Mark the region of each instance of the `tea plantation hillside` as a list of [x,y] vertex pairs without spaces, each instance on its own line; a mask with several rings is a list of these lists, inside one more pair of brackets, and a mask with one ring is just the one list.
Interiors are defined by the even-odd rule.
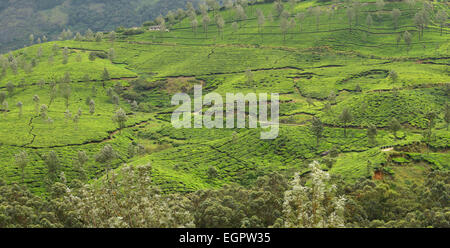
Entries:
[[[112,177],[125,178],[129,167],[151,166],[152,185],[158,187],[164,194],[187,195],[194,192],[215,192],[214,197],[224,194],[236,195],[229,185],[236,185],[245,191],[260,186],[261,179],[274,174],[290,179],[297,172],[302,178],[318,172],[310,164],[317,161],[321,170],[330,173],[335,183],[346,185],[339,192],[365,195],[368,187],[378,192],[414,192],[407,187],[431,187],[430,173],[444,183],[444,192],[448,192],[450,99],[448,2],[444,1],[362,1],[239,1],[226,1],[225,6],[203,5],[198,10],[188,9],[176,16],[161,17],[138,28],[126,29],[122,28],[110,33],[79,33],[63,40],[37,44],[0,55],[0,177],[6,185],[22,185],[39,197],[51,197],[55,181],[75,188],[82,182],[98,187]],[[278,139],[260,140],[261,129],[175,129],[171,123],[171,98],[174,93],[183,92],[193,95],[193,85],[203,85],[203,94],[215,92],[225,97],[227,93],[280,93],[280,129]],[[366,223],[347,214],[346,221],[356,225],[377,227],[395,218],[384,214],[362,215]],[[195,226],[216,227],[203,215],[194,216]],[[413,202],[402,214],[402,219],[418,205],[415,196],[407,199]],[[437,208],[448,219],[448,200],[439,198],[444,204]],[[274,225],[275,219],[257,225],[245,218],[247,227]],[[436,222],[421,222],[417,225],[437,226]],[[371,208],[361,203],[361,209]],[[357,207],[348,207],[357,213]]]

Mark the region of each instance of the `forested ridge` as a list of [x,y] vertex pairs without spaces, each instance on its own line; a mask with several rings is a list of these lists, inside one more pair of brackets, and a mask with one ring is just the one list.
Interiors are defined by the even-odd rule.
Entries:
[[94,0],[36,0],[30,1],[26,0],[6,1],[0,1],[0,51],[2,52],[13,49],[21,48],[29,44],[28,39],[29,35],[33,34],[38,37],[46,36],[49,39],[57,39],[60,32],[64,29],[69,29],[75,32],[82,32],[89,28],[95,31],[110,31],[120,26],[129,27],[138,26],[148,20],[152,20],[161,14],[165,15],[170,10],[175,11],[177,8],[184,7],[187,1],[183,0]]

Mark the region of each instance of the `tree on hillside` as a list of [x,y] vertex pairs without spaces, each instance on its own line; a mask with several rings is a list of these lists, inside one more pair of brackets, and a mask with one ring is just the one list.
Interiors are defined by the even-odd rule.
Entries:
[[247,16],[245,11],[243,7],[243,6],[238,4],[238,6],[237,4],[235,8],[236,10],[236,21],[240,21],[240,23],[241,23],[247,19]]
[[355,24],[357,27],[359,24],[359,17],[362,5],[360,1],[353,1],[352,3],[352,7],[354,12]]
[[111,78],[109,72],[105,66],[103,73],[102,74],[103,86],[105,85],[105,81],[107,81],[111,80]]
[[344,137],[347,137],[346,128],[347,128],[347,124],[352,121],[353,118],[351,113],[349,109],[348,108],[344,108],[342,112],[339,117],[340,122],[344,125]]
[[375,125],[369,125],[367,132],[368,142],[371,145],[375,145],[376,143],[377,130]]
[[429,14],[427,11],[423,10],[422,10],[415,14],[414,18],[414,22],[416,26],[419,30],[419,41],[422,37],[423,39],[424,30],[428,24],[429,22]]
[[169,10],[166,16],[169,22],[169,27],[171,27],[175,22],[175,15],[173,11]]
[[286,34],[288,30],[289,26],[289,23],[287,19],[288,18],[282,17],[280,21],[280,24],[279,24],[281,31],[283,35],[283,41],[287,40],[286,39]]
[[63,52],[63,57],[62,64],[67,64],[68,62],[68,58],[69,52],[67,47],[64,47]]
[[50,106],[56,98],[57,96],[57,91],[56,86],[50,86],[50,87],[49,91],[50,90],[49,94],[50,98]]
[[66,109],[67,107],[68,109],[70,97],[72,92],[70,85],[66,83],[65,83],[60,86],[61,95],[65,100]]
[[398,46],[402,40],[402,34],[400,33],[396,35],[396,46],[398,49]]
[[4,92],[0,92],[0,104],[2,104],[6,99],[6,93]]
[[23,104],[20,100],[16,105],[19,109],[19,113],[18,115],[19,119],[22,118],[23,114]]
[[208,176],[209,179],[213,179],[217,177],[218,176],[218,172],[216,168],[212,166],[209,167],[207,172]]
[[39,107],[40,99],[38,95],[34,95],[33,97],[33,101],[35,104],[35,111],[36,115],[39,114]]
[[369,13],[366,18],[366,24],[368,28],[368,32],[370,32],[370,29],[373,23],[373,20],[371,14]]
[[96,57],[97,57],[95,53],[94,52],[90,52],[88,57],[90,61],[95,61]]
[[119,106],[119,96],[115,94],[113,94],[111,98],[112,103],[114,104],[116,108]]
[[107,170],[107,178],[111,167],[111,164],[110,164],[114,159],[118,158],[118,155],[111,145],[107,144],[101,150],[95,157],[96,162],[97,162],[101,163],[105,165]]
[[336,94],[333,90],[328,96],[327,100],[328,100],[330,104],[336,104]]
[[347,7],[346,12],[348,20],[349,28],[350,31],[352,31],[352,23],[355,17],[355,12],[353,8],[351,7]]
[[389,130],[391,130],[396,140],[397,136],[397,133],[401,128],[402,127],[400,123],[396,118],[392,118],[389,124]]
[[232,25],[233,33],[237,33],[239,29],[239,24],[238,26],[237,22],[233,22]]
[[436,21],[440,24],[440,34],[442,37],[443,29],[443,28],[446,24],[448,17],[447,12],[443,10],[439,10],[435,17]]
[[21,176],[22,184],[24,184],[25,174],[25,169],[29,162],[29,160],[28,155],[26,151],[22,151],[17,154],[15,154],[15,162],[19,169],[21,173]]
[[411,34],[407,31],[405,31],[403,35],[403,39],[404,41],[407,46],[407,53],[409,53],[410,48],[412,40]]
[[11,97],[14,92],[15,87],[13,83],[12,82],[8,82],[6,85],[6,88],[10,97]]
[[316,146],[318,149],[319,145],[319,141],[321,137],[322,139],[322,134],[324,129],[323,124],[319,118],[315,117],[314,116],[311,122],[310,130],[314,135],[316,138]]
[[210,8],[213,12],[213,16],[216,16],[218,11],[220,8],[220,4],[215,0],[206,0],[207,2],[208,7],[209,5],[209,10]]
[[75,41],[83,41],[84,37],[80,34],[82,33],[77,32],[74,38]]
[[291,34],[291,38],[293,38],[295,31],[296,23],[295,18],[291,18],[288,25],[288,30],[290,30]]
[[52,150],[47,154],[44,157],[44,161],[47,166],[48,174],[48,178],[51,183],[56,181],[58,173],[60,166],[60,162],[57,155],[55,151]]
[[115,58],[116,57],[115,50],[114,48],[110,48],[108,51],[108,58],[112,63]]
[[265,22],[265,17],[263,12],[259,9],[257,9],[257,16],[258,26],[258,30],[261,35],[261,39],[263,37],[262,30],[264,26]]
[[401,11],[399,9],[395,8],[396,9],[393,9],[391,13],[393,20],[394,25],[394,29],[397,29],[398,25],[398,20],[401,14]]
[[111,31],[108,35],[108,38],[110,42],[114,43],[116,39],[117,36],[115,31]]
[[11,69],[12,70],[14,75],[17,75],[18,71],[18,63],[16,59],[17,58],[12,57],[14,58],[10,61],[10,65]]
[[413,10],[412,9],[414,6],[416,2],[415,0],[406,0],[404,1],[408,4],[409,10]]
[[74,118],[73,119],[74,124],[75,126],[75,130],[79,129],[78,128],[78,124],[80,119],[80,115],[79,114],[75,114]]
[[39,46],[37,53],[37,58],[41,58],[43,53],[43,49],[42,46]]
[[276,17],[280,17],[280,16],[284,10],[284,6],[280,0],[276,0],[273,7]]
[[398,78],[398,75],[396,71],[394,70],[390,70],[388,76],[393,83],[397,82]]
[[85,165],[89,160],[89,158],[85,151],[78,151],[77,156],[77,157],[73,159],[73,163],[74,167],[73,166],[74,171],[78,174],[78,179],[82,181],[85,181],[86,179],[86,172]]
[[66,109],[65,113],[64,111],[65,119],[66,124],[67,122],[67,121],[71,119],[72,118],[72,114],[69,109]]
[[48,106],[44,104],[42,106],[41,104],[40,111],[40,115],[43,120],[47,120],[48,118]]
[[197,35],[198,22],[196,16],[191,22],[191,24],[192,30],[195,36]]
[[425,114],[425,118],[426,118],[428,122],[427,125],[427,130],[425,131],[424,135],[427,141],[430,141],[432,136],[432,130],[435,124],[435,119],[438,118],[438,114],[436,112],[432,111],[429,112]]
[[30,45],[33,45],[35,40],[35,38],[33,34],[31,34],[29,35]]
[[322,13],[322,11],[320,7],[321,6],[317,6],[313,8],[313,15],[315,16],[316,20],[316,31],[318,31],[320,27],[320,17]]
[[53,54],[49,54],[48,59],[48,64],[53,65],[54,61],[54,55]]
[[247,69],[245,73],[245,75],[247,79],[247,83],[252,83],[254,80],[254,76],[251,70],[252,69]]
[[6,117],[9,110],[9,105],[7,101],[4,101],[2,105],[3,106],[4,116]]
[[225,22],[223,18],[221,17],[223,16],[217,15],[216,18],[216,23],[218,31],[218,35],[223,39],[223,31],[225,24]]
[[207,5],[205,3],[201,3],[200,5],[199,3],[199,8],[202,15],[203,16],[207,15],[208,9]]
[[291,6],[290,5],[291,9],[294,9],[296,5],[299,0],[290,0],[288,1]]
[[92,100],[90,100],[89,105],[89,111],[91,115],[95,113],[95,102],[92,98]]
[[385,2],[382,0],[377,0],[376,2],[376,6],[378,11],[377,13],[379,14],[383,9],[385,5]]
[[311,171],[311,179],[309,184],[303,183],[302,177],[298,172],[290,183],[291,188],[285,192],[283,207],[284,227],[289,228],[326,228],[324,227],[335,228],[344,227],[345,223],[344,211],[346,199],[341,196],[337,196],[336,187],[329,182],[331,178],[329,174],[321,170],[320,166],[317,162],[313,162],[309,167]]
[[71,80],[70,72],[65,72],[65,73],[61,81],[61,83],[66,84],[70,84]]
[[302,25],[306,16],[304,12],[299,12],[301,13],[297,13],[296,18],[299,24],[300,32],[302,32],[302,26],[304,25]]
[[224,7],[228,10],[232,8],[234,3],[233,4],[233,0],[226,0],[224,3]]
[[125,129],[125,125],[127,120],[127,116],[125,111],[121,108],[119,108],[116,112],[114,116],[113,117],[113,121],[117,123],[119,125],[120,133],[124,127]]
[[204,32],[206,36],[207,39],[208,37],[208,27],[210,22],[210,18],[209,15],[204,15],[202,21]]

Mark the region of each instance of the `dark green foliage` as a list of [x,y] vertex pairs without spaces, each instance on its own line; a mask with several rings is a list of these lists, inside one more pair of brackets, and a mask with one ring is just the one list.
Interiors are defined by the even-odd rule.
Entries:
[[283,196],[284,192],[287,188],[287,182],[285,178],[277,173],[259,178],[255,185],[252,189],[246,189],[236,185],[227,186],[219,190],[209,190],[196,192],[190,197],[192,202],[192,211],[195,221],[196,227],[205,227],[209,228],[220,227],[233,227],[237,228],[242,227],[268,227],[273,225],[277,219],[281,217],[282,211]]

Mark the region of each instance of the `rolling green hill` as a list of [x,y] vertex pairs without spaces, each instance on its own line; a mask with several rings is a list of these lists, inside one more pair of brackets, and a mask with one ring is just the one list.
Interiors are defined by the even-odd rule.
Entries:
[[[184,193],[221,188],[233,182],[246,188],[254,186],[258,178],[278,172],[290,178],[296,172],[308,174],[311,161],[320,161],[322,169],[350,184],[355,183],[363,178],[397,187],[405,187],[412,184],[424,185],[429,172],[448,172],[450,163],[448,122],[450,89],[448,23],[441,28],[442,13],[449,13],[448,2],[387,2],[382,6],[374,1],[369,0],[355,3],[318,1],[285,2],[283,11],[278,12],[273,3],[255,3],[243,8],[245,15],[241,14],[239,8],[222,8],[202,15],[198,10],[195,15],[164,19],[168,32],[148,31],[149,23],[137,29],[118,28],[114,33],[105,33],[95,40],[87,34],[79,38],[37,44],[7,53],[0,57],[0,92],[4,99],[0,115],[0,175],[7,184],[22,182],[34,194],[46,196],[50,190],[49,175],[63,173],[69,185],[78,179],[96,185],[110,164],[120,176],[125,167],[152,164],[152,181],[166,193]],[[204,93],[280,93],[280,136],[273,140],[260,140],[260,129],[176,129],[171,126],[170,115],[174,108],[170,103],[172,93],[183,91],[191,94],[194,84],[204,84]],[[118,155],[103,164],[94,158],[107,145],[111,145]],[[14,156],[22,151],[27,151],[29,162],[22,174]],[[320,118],[324,130],[318,142],[311,128],[312,118]],[[89,159],[83,166],[85,175],[81,178],[79,166],[75,166],[80,151],[84,151]],[[51,171],[47,156],[53,151],[57,154],[56,171]],[[121,125],[113,120],[120,108],[126,112],[126,122]],[[424,15],[426,26],[421,35],[417,13]],[[372,127],[378,130],[372,139],[367,130]],[[343,120],[341,114],[347,110],[350,114],[349,120]],[[400,15],[394,18],[393,9],[400,9]]]

